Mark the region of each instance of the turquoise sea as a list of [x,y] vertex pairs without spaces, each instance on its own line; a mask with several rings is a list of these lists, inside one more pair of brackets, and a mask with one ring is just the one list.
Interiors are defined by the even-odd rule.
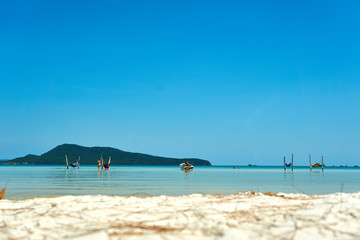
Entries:
[[319,194],[328,194],[338,192],[344,192],[348,193],[360,191],[360,168],[326,168],[323,173],[320,169],[314,169],[311,173],[308,167],[295,167],[293,172],[289,171],[284,172],[283,167],[245,167],[219,166],[195,167],[193,171],[183,171],[177,166],[113,166],[108,170],[100,170],[95,166],[80,166],[80,169],[74,168],[67,170],[65,166],[14,166],[2,165],[0,169],[0,189],[4,187],[8,179],[9,182],[5,197],[11,199],[24,198],[38,196],[71,195],[96,195],[101,194],[123,196],[139,195],[144,196],[169,195],[175,196],[194,193],[211,194],[227,194],[250,191],[263,192],[305,193],[310,195]]

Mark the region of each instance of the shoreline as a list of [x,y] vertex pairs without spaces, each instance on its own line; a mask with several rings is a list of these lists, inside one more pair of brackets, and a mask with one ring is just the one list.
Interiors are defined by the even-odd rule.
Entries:
[[260,193],[248,192],[228,195],[212,194],[207,195],[195,194],[180,196],[111,196],[101,195],[37,197],[24,200],[9,200],[5,199],[0,201],[0,239],[95,239],[99,240],[116,239],[278,239],[302,239],[306,237],[312,239],[360,239],[360,192],[354,193],[339,193],[323,195],[314,195],[275,193]]
[[[360,191],[348,192],[340,192],[342,191],[332,193],[322,194],[308,194],[302,191],[289,193],[281,192],[276,193],[272,192],[264,192],[249,190],[250,191],[224,194],[220,193],[195,193],[179,195],[164,194],[158,195],[152,195],[148,193],[144,192],[137,192],[127,195],[121,195],[99,194],[83,194],[75,195],[71,194],[57,195],[44,195],[22,196],[17,197],[13,195],[18,195],[21,193],[16,193],[5,196],[2,200],[17,201],[21,201],[34,199],[49,198],[74,197],[82,197],[87,196],[85,197],[103,196],[123,198],[135,197],[140,198],[152,198],[164,196],[177,198],[184,197],[192,195],[213,196],[219,196],[224,197],[232,195],[242,194],[274,196],[282,197],[286,195],[294,196],[298,196],[319,197],[324,197],[328,195],[355,194],[360,192]],[[0,201],[1,203],[1,198]]]

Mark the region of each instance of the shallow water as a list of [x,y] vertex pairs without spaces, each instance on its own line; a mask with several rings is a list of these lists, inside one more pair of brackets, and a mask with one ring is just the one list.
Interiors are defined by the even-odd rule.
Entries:
[[360,191],[360,168],[326,168],[323,173],[320,169],[315,169],[311,172],[306,167],[295,167],[293,172],[289,171],[284,172],[283,167],[242,167],[238,168],[218,166],[204,167],[195,166],[193,171],[182,171],[178,166],[113,166],[108,170],[98,170],[96,166],[80,166],[80,169],[74,168],[67,170],[65,166],[0,166],[0,188],[6,185],[6,180],[10,180],[5,197],[10,198],[23,198],[37,196],[72,195],[95,195],[100,194],[124,196],[135,195],[180,195],[196,193],[209,194],[227,194],[250,191],[261,192],[274,192],[316,194],[328,194],[338,192],[345,192],[349,193]]

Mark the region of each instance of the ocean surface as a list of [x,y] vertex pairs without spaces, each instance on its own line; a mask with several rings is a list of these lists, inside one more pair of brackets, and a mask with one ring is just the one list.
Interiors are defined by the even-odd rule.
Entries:
[[9,199],[20,199],[37,196],[80,195],[96,195],[101,194],[123,196],[146,196],[169,195],[176,196],[195,193],[208,194],[228,194],[251,191],[258,192],[265,192],[302,193],[311,195],[320,194],[328,194],[338,192],[344,192],[348,193],[360,191],[360,168],[325,168],[324,172],[317,168],[310,172],[309,167],[294,167],[294,172],[289,171],[285,172],[283,167],[249,167],[217,166],[196,167],[191,171],[182,171],[178,166],[113,166],[108,170],[98,170],[97,166],[80,166],[80,168],[71,168],[67,170],[65,166],[14,166],[2,165],[0,169],[0,190],[9,181],[5,197]]

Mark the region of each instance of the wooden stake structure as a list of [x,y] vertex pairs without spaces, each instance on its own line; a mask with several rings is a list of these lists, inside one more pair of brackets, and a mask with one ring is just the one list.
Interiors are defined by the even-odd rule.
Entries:
[[[67,169],[69,169],[69,164],[68,160],[67,155],[65,155],[66,165],[67,165]],[[80,166],[80,155],[77,162],[78,170]]]
[[67,155],[65,155],[66,162],[67,168],[68,169],[69,169],[69,165]]
[[311,155],[309,153],[309,157],[310,167],[310,171],[312,171],[312,166],[311,159]]
[[[293,155],[292,153],[291,167],[291,171],[293,172]],[[287,163],[286,165],[285,155],[284,157],[284,171],[286,171]]]
[[103,169],[103,165],[104,163],[103,158],[101,153],[101,169]]
[[322,158],[322,171],[324,171],[324,166],[323,155]]

